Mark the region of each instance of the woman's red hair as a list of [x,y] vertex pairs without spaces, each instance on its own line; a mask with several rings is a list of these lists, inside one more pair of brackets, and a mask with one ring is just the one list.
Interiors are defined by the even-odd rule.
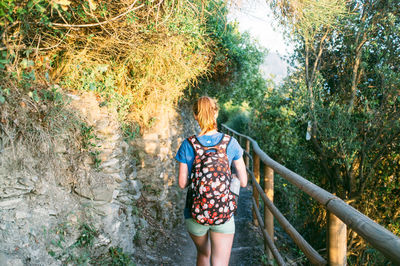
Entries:
[[203,96],[202,98],[201,96],[193,106],[193,111],[197,121],[201,129],[201,131],[200,135],[202,135],[212,130],[217,130],[217,123],[216,119],[219,109],[217,102],[214,99],[207,96]]

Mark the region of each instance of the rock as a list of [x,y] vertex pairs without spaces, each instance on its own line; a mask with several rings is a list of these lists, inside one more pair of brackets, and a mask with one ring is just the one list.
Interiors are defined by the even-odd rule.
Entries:
[[50,148],[48,143],[44,141],[39,144],[39,149],[42,153],[46,153],[48,152]]
[[24,264],[22,260],[20,259],[11,257],[11,256],[4,253],[0,252],[0,265],[3,266],[23,266]]
[[113,198],[114,190],[114,186],[100,186],[93,189],[93,199],[97,201],[102,201],[111,202]]
[[109,175],[111,176],[109,177],[114,178],[112,179],[118,183],[120,183],[124,181],[124,178],[122,178],[120,173],[114,173]]
[[143,218],[139,218],[140,226],[144,229],[146,229],[148,226],[148,222]]
[[124,153],[128,152],[129,148],[128,142],[127,144],[125,141],[122,141],[120,144],[120,148],[121,148],[123,153]]
[[155,257],[150,255],[146,255],[147,259],[148,259],[155,262],[159,260]]
[[162,160],[166,159],[170,151],[170,149],[166,147],[161,147],[159,150],[158,157]]
[[132,180],[136,178],[137,177],[137,173],[136,169],[133,171],[132,172],[127,178],[128,180]]
[[138,180],[128,180],[128,188],[127,192],[133,195],[137,195],[139,193],[143,186],[141,182]]
[[116,199],[120,191],[119,190],[115,190],[114,189],[113,196],[112,195],[113,199]]
[[117,147],[118,143],[119,142],[111,141],[107,139],[107,140],[99,142],[98,145],[99,145],[98,149],[103,152],[103,151],[110,150],[112,151]]
[[142,138],[143,141],[157,141],[158,143],[159,138],[157,133],[146,133],[148,134],[144,134]]
[[71,214],[69,217],[69,221],[73,224],[77,224],[78,220],[78,218],[75,214]]
[[172,259],[170,257],[164,256],[162,258],[163,263],[172,263]]
[[109,127],[109,125],[110,121],[105,119],[103,119],[98,121],[97,120],[95,127],[96,131],[97,130],[100,134],[102,130]]
[[109,160],[105,162],[103,162],[100,166],[101,168],[118,169],[119,169],[119,159],[115,158]]
[[55,142],[54,148],[54,152],[57,153],[63,153],[67,152],[67,150],[66,145],[62,142],[57,142],[56,144]]
[[113,135],[112,135],[108,137],[107,136],[107,141],[110,142],[119,142],[122,138],[120,134],[115,134]]
[[80,97],[76,95],[72,94],[66,94],[68,97],[75,101],[81,100],[80,99]]
[[113,197],[113,193],[116,186],[115,180],[109,175],[102,172],[94,172],[89,173],[81,172],[75,185],[74,191],[79,195],[86,198],[98,201],[105,201],[110,202]]
[[158,143],[154,142],[146,142],[145,145],[144,149],[146,153],[151,154],[156,154],[158,149],[157,150],[158,146]]
[[24,176],[26,177],[20,178],[18,179],[18,183],[22,185],[27,187],[28,190],[32,190],[34,187],[36,182],[38,181],[38,177],[34,176],[30,177],[31,178]]
[[34,190],[31,191],[37,195],[41,195],[45,194],[48,190],[50,185],[49,186],[48,182],[43,182],[41,179],[41,181],[36,183],[35,186]]
[[101,234],[96,238],[96,242],[94,244],[95,247],[106,246],[110,244],[111,240],[102,234]]
[[19,203],[21,203],[23,199],[21,198],[15,198],[17,199],[12,199],[0,201],[0,208],[5,209],[13,209],[17,207]]
[[124,169],[123,167],[125,175],[128,179],[135,179],[137,175],[136,165],[136,161],[134,160],[130,160],[132,161],[127,161],[123,163]]
[[130,197],[126,195],[122,195],[120,196],[116,199],[120,202],[124,204],[132,204],[133,200],[133,197]]
[[159,146],[159,141],[158,134],[154,133],[150,134],[147,134],[143,136],[144,150],[146,153],[151,154],[156,154],[158,150]]
[[83,163],[87,166],[91,166],[94,162],[92,157],[90,156],[86,156],[84,159]]
[[8,261],[6,265],[9,266],[24,266],[24,264],[22,260],[20,259],[12,259],[8,260]]
[[141,192],[140,192],[135,195],[133,197],[134,200],[138,200],[141,196]]
[[99,153],[98,159],[102,162],[103,162],[107,161],[111,159],[112,151],[113,150],[108,149],[106,150],[101,150],[100,155]]
[[16,211],[15,216],[16,219],[24,219],[31,216],[30,215],[30,214],[26,212],[20,211]]
[[113,127],[108,126],[100,129],[96,129],[97,133],[102,135],[106,137],[109,136],[113,136],[115,133],[116,129]]
[[57,215],[57,211],[52,209],[48,209],[47,211],[49,216],[56,216]]

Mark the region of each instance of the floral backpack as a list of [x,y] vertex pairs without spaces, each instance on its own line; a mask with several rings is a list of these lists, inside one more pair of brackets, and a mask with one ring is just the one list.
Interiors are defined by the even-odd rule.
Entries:
[[237,208],[235,196],[230,190],[231,174],[228,157],[226,151],[231,138],[230,136],[225,134],[219,143],[210,147],[202,145],[194,135],[188,138],[194,149],[195,154],[188,193],[189,205],[192,217],[198,224],[215,225],[222,224],[229,220],[233,215]]

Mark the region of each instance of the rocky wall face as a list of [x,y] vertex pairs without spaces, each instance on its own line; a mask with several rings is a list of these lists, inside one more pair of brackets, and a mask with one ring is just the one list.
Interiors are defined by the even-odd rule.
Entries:
[[[43,143],[43,150],[47,157],[36,158],[34,154],[16,140],[10,145],[1,147],[0,162],[0,265],[60,265],[66,262],[88,261],[100,263],[110,247],[117,247],[127,254],[135,254],[134,259],[144,261],[159,260],[150,246],[157,242],[159,232],[163,233],[182,221],[184,195],[176,184],[176,164],[174,158],[176,152],[183,139],[198,130],[189,110],[178,112],[172,108],[160,106],[155,126],[133,141],[126,142],[123,138],[115,111],[105,106],[101,107],[95,96],[89,92],[80,96],[70,95],[71,100],[70,107],[83,121],[82,133],[87,142],[84,148],[77,149],[72,137],[65,135],[53,137]],[[3,140],[11,136],[1,135]]]

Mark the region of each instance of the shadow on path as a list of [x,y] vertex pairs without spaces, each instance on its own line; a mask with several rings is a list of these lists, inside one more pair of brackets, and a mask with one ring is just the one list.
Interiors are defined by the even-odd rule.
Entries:
[[261,236],[258,232],[258,229],[252,223],[252,213],[251,209],[252,203],[251,204],[252,192],[249,185],[247,188],[241,188],[240,193],[238,208],[237,212],[235,216],[235,223],[236,231],[233,244],[229,266],[262,265],[261,259],[263,252],[263,241]]

